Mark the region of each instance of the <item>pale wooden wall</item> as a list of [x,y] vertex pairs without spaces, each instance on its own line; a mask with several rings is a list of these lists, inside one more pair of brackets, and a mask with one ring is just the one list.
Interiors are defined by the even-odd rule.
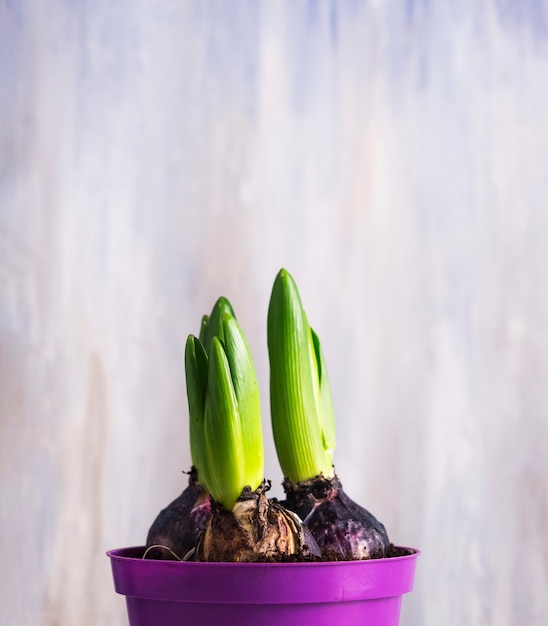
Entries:
[[[268,435],[268,382],[265,321],[270,288],[277,270],[285,265],[297,279],[313,325],[322,337],[331,375],[338,422],[337,469],[350,493],[383,519],[394,541],[422,548],[415,592],[404,599],[404,626],[545,626],[548,592],[548,11],[546,3],[484,0],[477,2],[248,2],[8,0],[0,7],[0,483],[0,622],[9,626],[88,626],[125,624],[124,601],[113,592],[105,549],[141,543],[156,512],[182,489],[189,462],[183,363],[184,341],[221,292],[231,299],[252,346],[263,391],[265,430]],[[279,495],[281,477],[270,442],[266,467]]]

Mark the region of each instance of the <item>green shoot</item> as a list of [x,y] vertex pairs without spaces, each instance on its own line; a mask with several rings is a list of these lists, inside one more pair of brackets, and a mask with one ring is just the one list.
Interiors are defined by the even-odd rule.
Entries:
[[214,499],[230,510],[246,485],[254,490],[261,484],[264,474],[264,460],[259,390],[255,371],[249,348],[242,331],[233,314],[232,308],[226,298],[219,298],[210,317],[203,317],[200,335],[206,344],[192,336],[188,339],[185,357],[187,388],[190,418],[190,432],[192,460],[197,469],[199,479]]
[[207,384],[208,359],[202,343],[191,334],[187,339],[185,353],[185,367],[187,394],[189,410],[189,434],[192,464],[197,469],[199,482],[205,487],[207,480],[207,464],[205,456],[204,425],[204,419]]
[[270,363],[270,397],[272,425],[277,453],[284,475],[292,481],[297,482],[310,479],[321,474],[328,478],[333,475],[333,453],[335,446],[335,431],[330,386],[324,359],[319,340],[310,327],[294,280],[286,270],[281,269],[274,283],[268,311],[268,347]]

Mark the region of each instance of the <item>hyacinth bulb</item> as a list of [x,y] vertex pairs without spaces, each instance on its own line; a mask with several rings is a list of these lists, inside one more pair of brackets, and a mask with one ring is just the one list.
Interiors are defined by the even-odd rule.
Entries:
[[390,546],[384,526],[370,513],[347,496],[334,472],[333,461],[336,439],[334,416],[330,384],[326,363],[319,337],[309,324],[296,283],[287,270],[283,269],[277,275],[273,286],[268,313],[268,347],[270,363],[270,396],[272,425],[278,458],[285,477],[284,486],[287,499],[284,504],[302,519],[313,535],[322,551],[324,558],[350,560],[386,557]]
[[183,560],[186,554],[194,548],[200,535],[206,526],[211,516],[211,505],[209,495],[198,482],[196,471],[192,467],[187,488],[172,502],[158,514],[148,532],[146,543],[145,558],[164,560]]
[[287,510],[279,503],[266,497],[265,492],[267,487],[263,486],[254,491],[248,488],[244,489],[240,497],[230,511],[221,504],[214,502],[212,515],[198,543],[194,557],[198,561],[221,562],[272,562],[313,559],[321,557],[321,552],[309,529],[304,525],[296,514]]
[[295,484],[286,479],[283,484],[286,495],[285,506],[300,516],[314,537],[326,559],[343,560],[357,560],[383,558],[390,555],[391,545],[385,527],[368,511],[355,502],[345,493],[336,474],[333,478],[327,479],[321,476]]

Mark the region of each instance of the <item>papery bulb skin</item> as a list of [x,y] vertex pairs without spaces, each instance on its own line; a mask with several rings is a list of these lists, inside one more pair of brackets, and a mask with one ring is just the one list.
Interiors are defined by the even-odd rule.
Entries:
[[310,530],[320,548],[325,559],[332,560],[358,560],[384,558],[390,555],[391,545],[385,527],[368,511],[355,502],[345,493],[337,476],[330,479],[320,476],[294,484],[286,478],[283,484],[286,495],[284,506],[296,513]]
[[276,501],[267,499],[264,487],[254,491],[246,487],[231,511],[214,501],[212,515],[198,543],[194,557],[195,561],[222,562],[272,562],[302,560],[318,560],[321,556],[321,551],[309,530],[302,523],[296,514],[287,510]]
[[196,545],[199,537],[206,526],[211,516],[211,505],[209,495],[198,482],[196,469],[192,468],[189,478],[189,485],[178,497],[159,513],[148,532],[146,543],[146,558],[162,560],[182,560]]

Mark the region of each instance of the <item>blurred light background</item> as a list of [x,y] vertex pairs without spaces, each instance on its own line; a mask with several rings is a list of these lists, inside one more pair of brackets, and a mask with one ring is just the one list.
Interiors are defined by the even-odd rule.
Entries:
[[278,496],[282,479],[270,438],[265,314],[275,273],[285,266],[297,280],[312,325],[322,338],[333,388],[338,434],[336,467],[349,494],[383,520],[394,542],[421,548],[415,591],[403,600],[402,626],[539,626],[547,624],[548,552],[548,4],[539,1],[483,0],[476,2],[384,1],[100,0],[4,1],[0,9],[0,613],[7,626],[121,626],[126,623],[124,599],[114,593],[106,549],[143,543],[154,515],[185,487],[189,459],[183,353],[185,341],[220,294],[229,297],[250,342],[261,382],[269,477]]

